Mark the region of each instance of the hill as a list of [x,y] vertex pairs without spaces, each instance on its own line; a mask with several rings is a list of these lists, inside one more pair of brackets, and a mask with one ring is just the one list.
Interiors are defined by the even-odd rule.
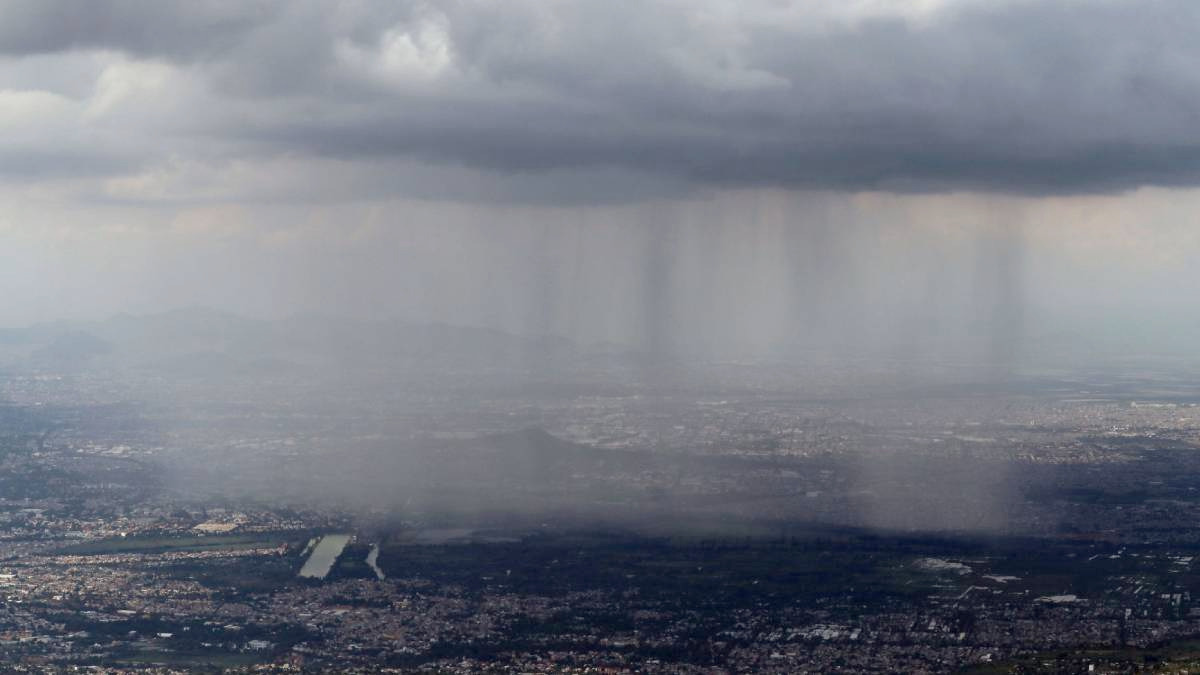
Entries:
[[72,369],[86,367],[144,368],[180,377],[245,374],[264,375],[309,370],[352,372],[451,368],[496,369],[530,367],[564,361],[576,355],[575,346],[563,338],[519,336],[488,328],[413,323],[397,320],[366,320],[307,315],[272,321],[248,318],[212,309],[194,308],[140,316],[122,314],[102,321],[46,323],[0,331],[0,341],[11,361],[39,368]]

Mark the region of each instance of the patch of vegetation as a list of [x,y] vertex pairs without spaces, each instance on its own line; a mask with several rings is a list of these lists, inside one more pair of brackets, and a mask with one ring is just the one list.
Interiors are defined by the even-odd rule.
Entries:
[[243,549],[280,546],[298,538],[296,532],[259,533],[216,535],[144,536],[118,537],[72,545],[55,551],[59,555],[102,555],[136,553],[143,553],[147,554],[173,552]]

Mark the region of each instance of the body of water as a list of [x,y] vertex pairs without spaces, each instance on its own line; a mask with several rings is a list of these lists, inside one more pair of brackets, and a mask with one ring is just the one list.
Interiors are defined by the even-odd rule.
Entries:
[[366,558],[366,562],[372,569],[379,580],[384,580],[386,577],[382,570],[378,567],[377,563],[379,552],[379,544],[373,544],[371,549]]
[[347,544],[351,539],[350,535],[341,534],[325,535],[317,544],[299,572],[299,577],[321,579],[327,575]]

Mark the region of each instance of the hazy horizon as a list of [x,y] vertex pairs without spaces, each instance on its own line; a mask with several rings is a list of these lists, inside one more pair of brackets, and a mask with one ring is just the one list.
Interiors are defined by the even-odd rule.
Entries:
[[1191,671],[1200,663],[1200,2],[1196,0],[0,0],[0,669],[27,672],[862,673]]
[[1187,353],[1200,304],[1199,169],[1191,130],[1200,98],[1189,63],[1197,49],[1181,16],[1195,16],[1195,6],[1179,1],[1051,5],[1029,2],[797,3],[510,3],[196,3],[147,7],[116,0],[92,3],[10,1],[0,33],[0,151],[4,181],[0,185],[0,325],[205,306],[268,319],[309,312],[456,324],[716,357],[776,355],[817,348],[1015,363],[1056,340],[1061,350],[1097,340],[1137,351]]

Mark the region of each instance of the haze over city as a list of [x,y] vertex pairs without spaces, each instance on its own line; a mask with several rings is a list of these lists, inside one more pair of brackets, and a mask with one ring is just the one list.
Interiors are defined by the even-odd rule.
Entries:
[[1200,4],[1186,0],[161,0],[0,0],[0,670],[20,672],[989,673],[1196,671],[1200,663],[1200,220]]
[[6,2],[0,37],[0,81],[4,126],[0,221],[5,258],[0,316],[6,325],[206,306],[264,318],[311,312],[435,321],[719,356],[773,356],[831,344],[924,357],[958,351],[988,359],[1109,338],[1122,350],[1135,338],[1149,349],[1188,350],[1195,332],[1197,163],[1193,129],[1197,106],[1192,5],[1186,2],[1055,4],[1032,2],[818,2],[328,3],[88,3]]

